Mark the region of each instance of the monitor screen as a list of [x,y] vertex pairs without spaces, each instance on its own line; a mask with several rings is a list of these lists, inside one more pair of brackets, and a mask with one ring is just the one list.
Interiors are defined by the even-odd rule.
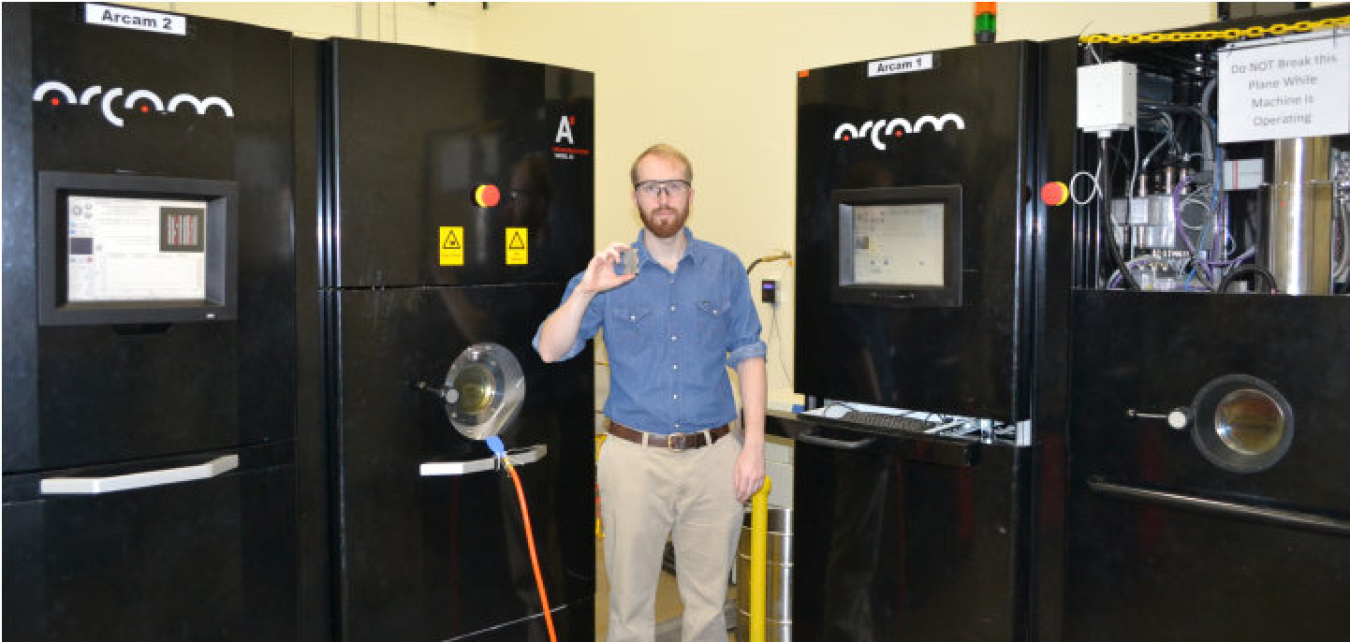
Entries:
[[943,247],[944,243],[944,203],[859,205],[851,208],[853,239],[852,250],[853,284],[872,284],[898,286],[941,287],[944,283]]
[[237,314],[237,185],[232,181],[123,174],[98,174],[46,171],[39,173],[38,225],[39,323],[43,325],[156,324],[191,321],[206,322],[234,320]]
[[206,201],[111,197],[73,194],[67,198],[68,232],[67,275],[67,302],[202,300],[206,297],[206,263],[207,205]]
[[849,304],[876,304],[911,307],[960,307],[962,299],[961,188],[955,185],[927,185],[923,186],[834,190],[831,200],[834,217],[834,273],[833,302]]

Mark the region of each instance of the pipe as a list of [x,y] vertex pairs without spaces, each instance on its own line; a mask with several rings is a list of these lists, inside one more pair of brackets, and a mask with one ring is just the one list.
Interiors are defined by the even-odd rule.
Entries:
[[1330,148],[1329,137],[1284,139],[1275,141],[1272,181],[1266,218],[1266,238],[1264,263],[1275,278],[1279,292],[1296,295],[1324,295],[1332,293],[1331,264],[1332,243],[1331,204],[1329,174]]
[[766,607],[767,532],[768,498],[772,480],[766,476],[761,489],[752,496],[750,573],[749,584],[749,642],[765,642]]

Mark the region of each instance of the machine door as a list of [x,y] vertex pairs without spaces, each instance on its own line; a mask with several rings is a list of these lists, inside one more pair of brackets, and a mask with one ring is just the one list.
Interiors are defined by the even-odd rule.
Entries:
[[1340,596],[1350,594],[1350,469],[1344,462],[1350,447],[1350,370],[1349,299],[1344,297],[1222,296],[1084,291],[1074,294],[1070,479],[1065,638],[1098,640],[1343,639],[1350,628],[1350,614]]
[[[410,288],[332,293],[341,314],[341,405],[337,437],[341,539],[339,543],[343,638],[349,640],[413,640],[454,638],[540,615],[541,611],[515,490],[509,477],[495,466],[475,427],[487,426],[492,400],[511,385],[498,377],[511,369],[489,365],[492,355],[465,358],[468,347],[490,345],[512,355],[524,377],[524,396],[517,415],[497,433],[517,461],[550,603],[553,608],[580,608],[594,595],[594,507],[592,365],[589,350],[570,361],[544,366],[530,344],[536,327],[561,299],[562,285]],[[591,618],[572,618],[572,626],[586,627],[565,639],[591,639]]]
[[[295,476],[290,445],[260,447],[141,462],[136,465],[59,471],[6,478],[4,506],[4,638],[15,640],[139,642],[149,640],[190,642],[252,640],[282,642],[295,641]],[[117,486],[136,486],[174,474],[200,478],[116,491]]]
[[803,640],[941,640],[974,641],[1015,639],[1025,591],[1016,572],[1017,531],[1026,523],[1019,515],[1016,476],[1028,473],[1022,449],[1000,444],[963,443],[916,437],[886,437],[823,425],[774,413],[771,426],[795,438],[793,551],[792,629]]

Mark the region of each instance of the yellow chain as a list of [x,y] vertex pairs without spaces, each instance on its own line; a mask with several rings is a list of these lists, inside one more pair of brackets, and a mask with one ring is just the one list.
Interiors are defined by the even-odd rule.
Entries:
[[1257,38],[1284,35],[1289,33],[1304,32],[1346,26],[1350,26],[1350,16],[1323,19],[1318,21],[1302,21],[1292,24],[1278,24],[1267,26],[1254,26],[1243,29],[1235,28],[1223,30],[1136,34],[1096,34],[1080,36],[1079,41],[1088,44],[1104,43],[1115,44],[1125,43],[1130,44],[1193,41],[1226,40],[1234,40],[1242,38]]

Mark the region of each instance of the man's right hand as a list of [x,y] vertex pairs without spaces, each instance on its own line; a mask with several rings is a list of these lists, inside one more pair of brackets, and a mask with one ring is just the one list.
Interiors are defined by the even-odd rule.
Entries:
[[537,350],[543,362],[553,362],[567,354],[575,341],[583,315],[596,294],[618,287],[634,279],[636,274],[617,275],[613,268],[621,259],[621,252],[630,247],[622,243],[613,243],[591,259],[580,281],[567,300],[545,320],[541,327]]
[[578,288],[592,295],[613,289],[636,278],[636,274],[618,275],[613,267],[621,261],[621,252],[630,249],[629,245],[622,243],[612,243],[591,259],[579,284]]

